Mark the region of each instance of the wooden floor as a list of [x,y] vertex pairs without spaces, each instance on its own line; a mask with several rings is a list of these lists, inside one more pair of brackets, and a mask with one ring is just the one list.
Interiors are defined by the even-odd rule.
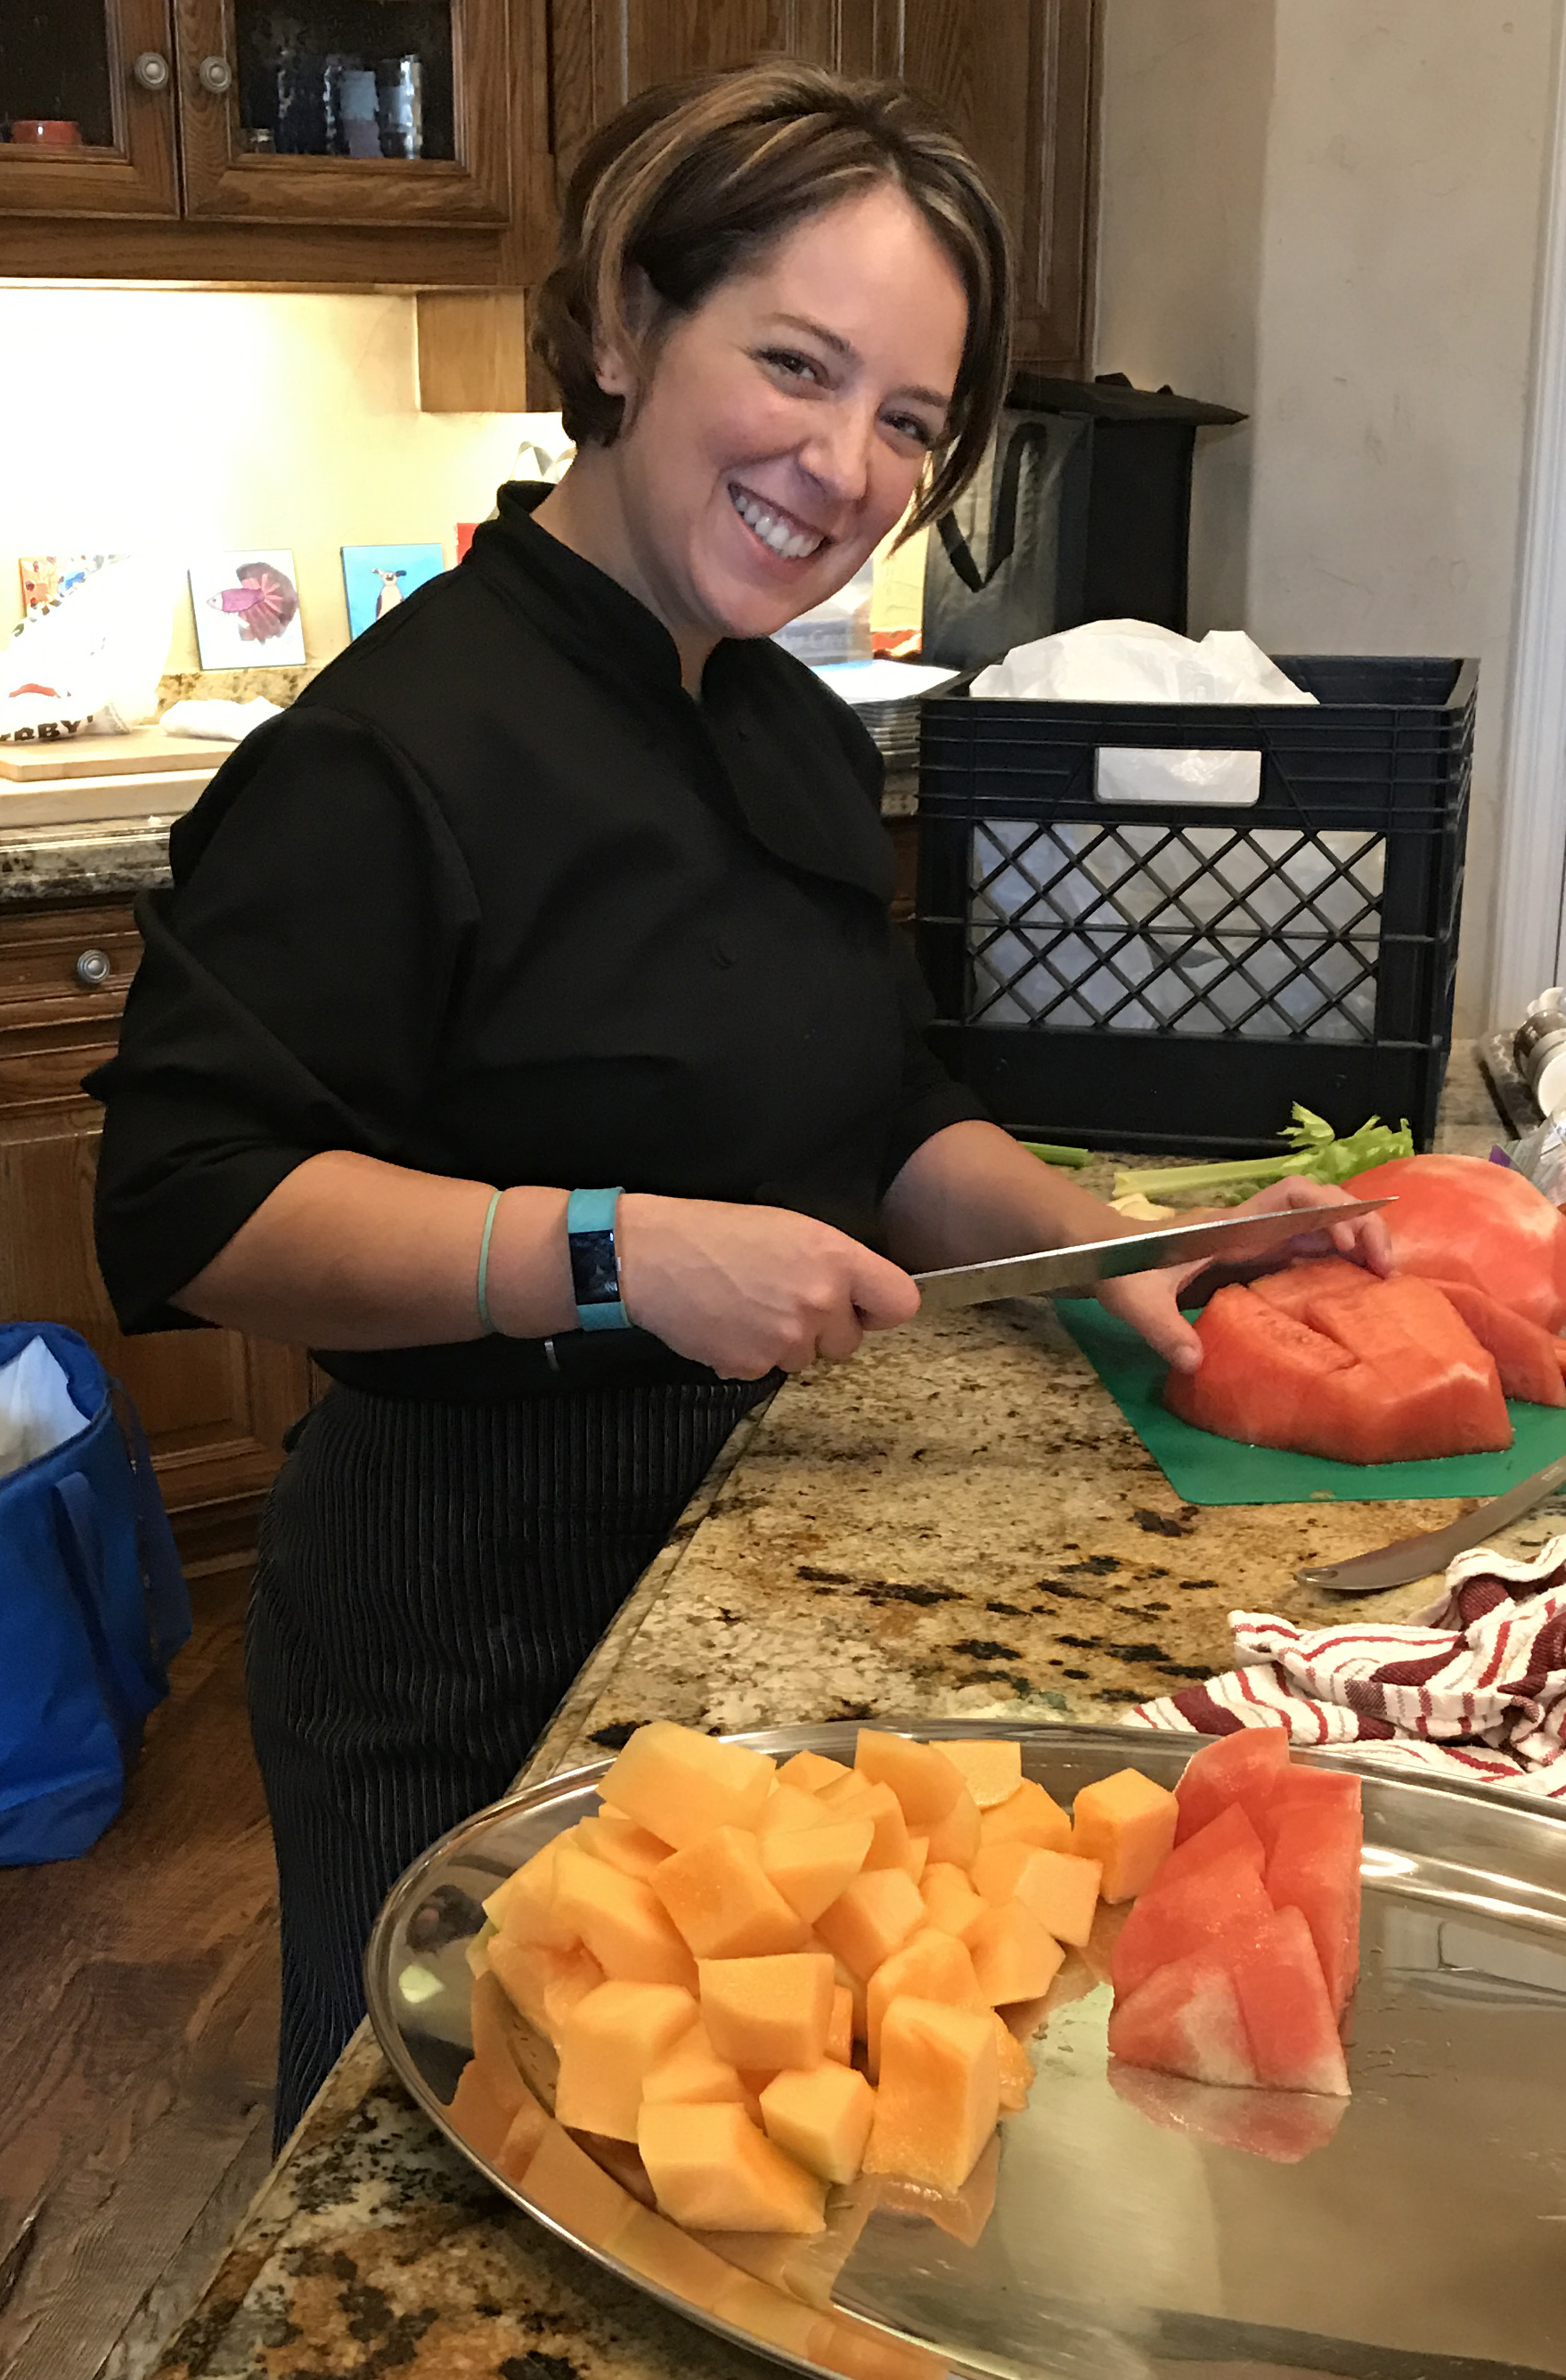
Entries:
[[122,1818],[83,1860],[0,1873],[0,2373],[14,2380],[130,2380],[200,2287],[268,2166],[276,2027],[276,1916],[270,1835],[245,1718],[241,1672],[242,1578],[199,1582],[195,1634],[174,1666],[171,1699],[154,1715]]

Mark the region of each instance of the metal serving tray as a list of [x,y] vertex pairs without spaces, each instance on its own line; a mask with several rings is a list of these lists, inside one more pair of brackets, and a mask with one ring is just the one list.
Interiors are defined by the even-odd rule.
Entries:
[[[1566,2372],[1566,1814],[1515,1795],[1328,1756],[1314,1765],[1357,1767],[1365,1780],[1364,1948],[1352,2022],[1350,2103],[1214,2089],[1108,2065],[1109,1989],[1075,1954],[1057,1982],[1027,2109],[1002,2124],[993,2210],[969,2245],[958,2202],[938,2222],[883,2186],[832,2217],[845,2261],[815,2263],[819,2298],[933,2355],[923,2370],[1005,2380],[1264,2380],[1281,2374],[1338,2375],[1338,2380],[1487,2380]],[[480,1897],[551,1837],[593,1809],[604,1762],[516,1794],[454,1830],[405,1874],[387,1901],[366,1954],[370,2012],[383,2049],[416,2100],[500,2190],[561,2238],[574,2238],[501,2176],[453,2127],[448,2106],[471,2044],[467,1944],[480,1925]],[[1171,1785],[1193,1748],[1190,1740],[1124,1728],[1019,1728],[1025,1771],[1060,1799],[1128,1764]],[[582,2252],[691,2318],[797,2371],[823,2370],[660,2289],[580,2238]],[[856,1727],[846,1723],[747,1734],[736,1740],[782,1756],[804,1747],[851,1758]],[[929,1741],[996,1732],[995,1727],[933,1722],[907,1728]],[[753,2263],[758,2243],[738,2239],[735,2254]]]

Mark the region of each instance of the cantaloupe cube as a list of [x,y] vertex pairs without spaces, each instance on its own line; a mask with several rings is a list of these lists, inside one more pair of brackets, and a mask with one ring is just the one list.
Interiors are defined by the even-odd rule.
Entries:
[[509,1932],[518,1941],[532,1941],[555,1949],[569,1949],[577,1937],[572,1926],[561,1921],[554,1909],[555,1863],[562,1843],[570,1840],[570,1834],[552,1840],[493,1890],[482,1903],[486,1915],[498,1930]]
[[1021,1902],[1012,1900],[989,1910],[967,1942],[980,1992],[992,2007],[1036,1998],[1045,1992],[1065,1957],[1062,1947]]
[[829,1813],[822,1813],[826,1822],[817,1827],[764,1834],[757,1838],[762,1870],[785,1901],[807,1925],[813,1924],[863,1868],[874,1837],[873,1821],[864,1816],[835,1822]]
[[904,2175],[936,2191],[960,2191],[994,2131],[1000,2109],[999,2052],[990,2014],[904,1996],[892,2002],[882,2024],[880,2070],[875,2115],[865,2159],[866,2171]]
[[671,1845],[612,1807],[605,1805],[592,1823],[597,1829],[590,1846],[595,1854],[624,1872],[644,1879],[670,1855]]
[[899,1734],[861,1728],[856,1740],[855,1768],[875,1783],[889,1784],[896,1795],[911,1830],[927,1831],[950,1812],[963,1783],[960,1776],[938,1746],[921,1743]]
[[979,1850],[981,1840],[981,1814],[967,1787],[964,1784],[950,1812],[931,1828],[928,1838],[928,1854],[930,1864],[953,1864],[964,1869],[969,1866]]
[[1099,1863],[1015,1841],[985,1847],[973,1865],[973,1886],[991,1905],[1000,1906],[1015,1898],[1059,1940],[1080,1948],[1087,1942],[1099,1900]]
[[909,1835],[909,1854],[905,1864],[906,1871],[916,1884],[919,1884],[929,1858],[929,1839],[922,1835]]
[[910,1997],[979,2010],[989,2006],[979,1990],[974,1962],[965,1943],[928,1926],[919,1930],[869,1977],[867,1992],[867,2071],[873,2082],[879,2071],[880,2038],[887,2010],[898,1997]]
[[868,1869],[900,1867],[912,1874],[909,1831],[901,1804],[889,1785],[873,1784],[864,1803],[856,1805],[856,1814],[870,1817],[873,1829],[872,1842],[864,1865]]
[[801,1787],[779,1781],[764,1804],[757,1823],[756,1833],[759,1839],[772,1832],[800,1828],[818,1828],[832,1824],[832,1813],[823,1807],[818,1795]]
[[1129,1767],[1079,1791],[1074,1798],[1071,1851],[1078,1856],[1101,1863],[1099,1891],[1104,1900],[1113,1905],[1141,1893],[1173,1846],[1179,1806],[1175,1795]]
[[980,1812],[1001,1805],[1014,1794],[1022,1783],[1021,1745],[1015,1739],[956,1739],[941,1742],[940,1748],[946,1758],[958,1769]]
[[877,2204],[891,2211],[919,2217],[965,2246],[976,2246],[993,2213],[998,2187],[1002,2139],[997,2131],[982,2152],[963,2188],[956,2192],[940,2192],[896,2176],[864,2176],[858,2189],[875,2191]]
[[668,1721],[653,1721],[637,1730],[599,1783],[601,1800],[680,1850],[722,1825],[753,1828],[773,1783],[776,1766],[768,1756]]
[[686,2228],[813,2234],[824,2228],[824,2184],[803,2169],[768,2140],[740,2107],[715,2103],[698,2105],[643,2105],[638,2129],[638,2146],[661,2211]]
[[554,1909],[558,1919],[574,1926],[608,1975],[624,1980],[675,1984],[690,1988],[694,1982],[692,1955],[650,1887],[566,1844],[556,1858]]
[[1070,1817],[1035,1780],[1025,1779],[1014,1793],[1004,1802],[981,1812],[980,1829],[981,1847],[1014,1840],[1033,1842],[1042,1848],[1065,1851],[1071,1843],[1072,1826]]
[[858,2174],[874,2112],[875,2095],[867,2079],[850,2066],[828,2061],[812,2070],[791,2070],[779,2073],[760,2095],[761,2119],[768,2137],[806,2168],[830,2183],[848,2183]]
[[859,1772],[851,1770],[819,1789],[817,1799],[835,1816],[843,1818],[866,1815],[866,1806],[873,1791],[872,1781]]
[[816,1930],[827,1946],[863,1982],[925,1921],[924,1904],[914,1880],[901,1868],[886,1868],[861,1872],[816,1920]]
[[1001,2106],[1003,2113],[1014,2113],[1026,2107],[1029,2091],[1036,2073],[1034,2062],[1024,2043],[1018,2040],[996,2010],[992,2012],[997,2046]]
[[921,1877],[919,1888],[929,1925],[966,1941],[989,1905],[975,1889],[967,1875],[958,1865],[931,1862]]
[[764,2341],[807,2362],[817,2361],[817,2350],[832,2338],[833,2318],[812,2306],[807,2305],[752,2276],[731,2268],[726,2283],[712,2305],[714,2314],[753,2338]]
[[694,1955],[698,1959],[754,1956],[794,1950],[803,1945],[808,1928],[764,1871],[756,1836],[749,1831],[722,1826],[686,1850],[672,1855],[649,1878],[650,1887]]
[[704,2025],[698,2021],[645,2073],[641,2095],[650,2103],[696,2103],[723,2101],[743,2105],[748,2095],[735,2066],[717,2057]]
[[578,2002],[562,2028],[555,2109],[557,2119],[567,2127],[635,2141],[645,2077],[696,2024],[697,2011],[694,1997],[678,1986],[609,1980]]
[[734,2267],[655,2211],[638,2204],[616,2238],[613,2253],[628,2268],[690,2304],[706,2311],[715,2311],[717,2297],[733,2278]]
[[491,1970],[519,2014],[550,2041],[557,2040],[564,2022],[576,2003],[605,1980],[604,1970],[595,1956],[580,1941],[567,1950],[556,1950],[539,1944],[516,1939],[503,1932],[491,1944]]
[[826,2056],[831,2059],[846,2065],[852,2063],[855,2036],[854,2023],[855,1995],[851,1986],[839,1983],[834,1985],[833,1999],[826,2046]]
[[742,2070],[761,2070],[770,2075],[789,2067],[812,2067],[823,2061],[835,1985],[832,1960],[826,1952],[804,1952],[776,1956],[699,1961],[700,2013],[715,2053]]
[[528,2165],[522,2186],[528,2197],[564,2228],[596,2247],[611,2252],[631,2218],[637,2202],[578,2145],[557,2121],[551,2121]]
[[814,1792],[851,1773],[845,1765],[809,1750],[802,1750],[783,1763],[778,1772],[779,1781]]

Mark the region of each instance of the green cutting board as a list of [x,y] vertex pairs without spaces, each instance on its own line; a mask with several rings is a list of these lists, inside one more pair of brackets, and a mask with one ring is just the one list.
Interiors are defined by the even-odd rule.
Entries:
[[1230,1441],[1193,1427],[1167,1411],[1160,1401],[1166,1365],[1128,1325],[1090,1299],[1074,1299],[1057,1304],[1060,1318],[1182,1500],[1194,1505],[1265,1505],[1319,1501],[1368,1502],[1408,1500],[1488,1498],[1521,1481],[1566,1451],[1566,1410],[1508,1401],[1515,1438],[1510,1451],[1374,1465],[1358,1465]]

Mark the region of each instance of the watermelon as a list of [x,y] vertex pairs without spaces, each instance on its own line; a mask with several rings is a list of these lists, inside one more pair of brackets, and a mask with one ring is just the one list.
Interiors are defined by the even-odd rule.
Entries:
[[1534,1321],[1515,1312],[1483,1291],[1458,1281],[1442,1280],[1436,1284],[1478,1342],[1490,1353],[1498,1367],[1504,1395],[1548,1406],[1566,1406],[1566,1381],[1562,1378],[1559,1342]]
[[[1434,1283],[1410,1277],[1377,1282],[1368,1291],[1349,1296],[1326,1293],[1308,1306],[1307,1322],[1396,1386],[1397,1406],[1384,1416],[1394,1451],[1379,1456],[1382,1461],[1509,1447],[1512,1436],[1495,1361]],[[1378,1459],[1363,1452],[1357,1460]]]
[[1285,1724],[1268,1721],[1254,1727],[1246,1727],[1206,1743],[1188,1762],[1174,1789],[1179,1807],[1176,1832],[1176,1846],[1182,1846],[1237,1803],[1260,1834],[1260,1816],[1289,1768],[1289,1735]]
[[1250,1284],[1255,1293],[1269,1305],[1298,1318],[1304,1318],[1309,1304],[1323,1293],[1354,1294],[1373,1285],[1377,1277],[1347,1258],[1333,1257],[1298,1258],[1277,1271],[1261,1276]]
[[1156,1884],[1135,1900],[1111,1954],[1111,1974],[1118,1998],[1134,1994],[1148,1976],[1232,1931],[1253,1932],[1271,1915],[1271,1904],[1256,1867],[1244,1849],[1213,1859],[1163,1887]]
[[1341,2016],[1354,1989],[1359,1961],[1360,1868],[1363,1826],[1356,1809],[1295,1801],[1280,1815],[1265,1876],[1266,1891],[1276,1909],[1297,1908],[1305,1919],[1317,1954],[1332,2009]]
[[1350,2089],[1335,2011],[1307,1923],[1297,1907],[1290,1906],[1270,1914],[1252,1939],[1236,1942],[1227,1960],[1259,2082],[1282,2089],[1346,2096]]
[[1553,1335],[1566,1328],[1566,1217],[1517,1171],[1472,1157],[1429,1155],[1398,1159],[1354,1178],[1344,1185],[1350,1196],[1396,1198],[1383,1215],[1398,1270],[1426,1278],[1468,1283]]
[[1177,2076],[1131,2065],[1117,2058],[1109,2064],[1109,2081],[1117,2096],[1161,2127],[1283,2164],[1295,2164],[1330,2143],[1346,2109],[1345,2099],[1275,2090],[1214,2090]]
[[1218,1948],[1196,1950],[1148,1975],[1139,1987],[1116,2002],[1109,2022],[1108,2045],[1112,2057],[1200,2082],[1233,2085],[1254,2085],[1257,2079],[1232,1977]]
[[1275,1844],[1278,1827],[1282,1815],[1291,1807],[1332,1808],[1350,1815],[1355,1826],[1361,1823],[1361,1783],[1359,1778],[1343,1771],[1291,1767],[1281,1779],[1256,1827],[1264,1848],[1264,1864]]
[[1159,1865],[1147,1891],[1160,1891],[1182,1877],[1232,1852],[1243,1853],[1260,1878],[1266,1865],[1266,1844],[1244,1809],[1238,1802],[1232,1803],[1208,1823],[1186,1835]]

